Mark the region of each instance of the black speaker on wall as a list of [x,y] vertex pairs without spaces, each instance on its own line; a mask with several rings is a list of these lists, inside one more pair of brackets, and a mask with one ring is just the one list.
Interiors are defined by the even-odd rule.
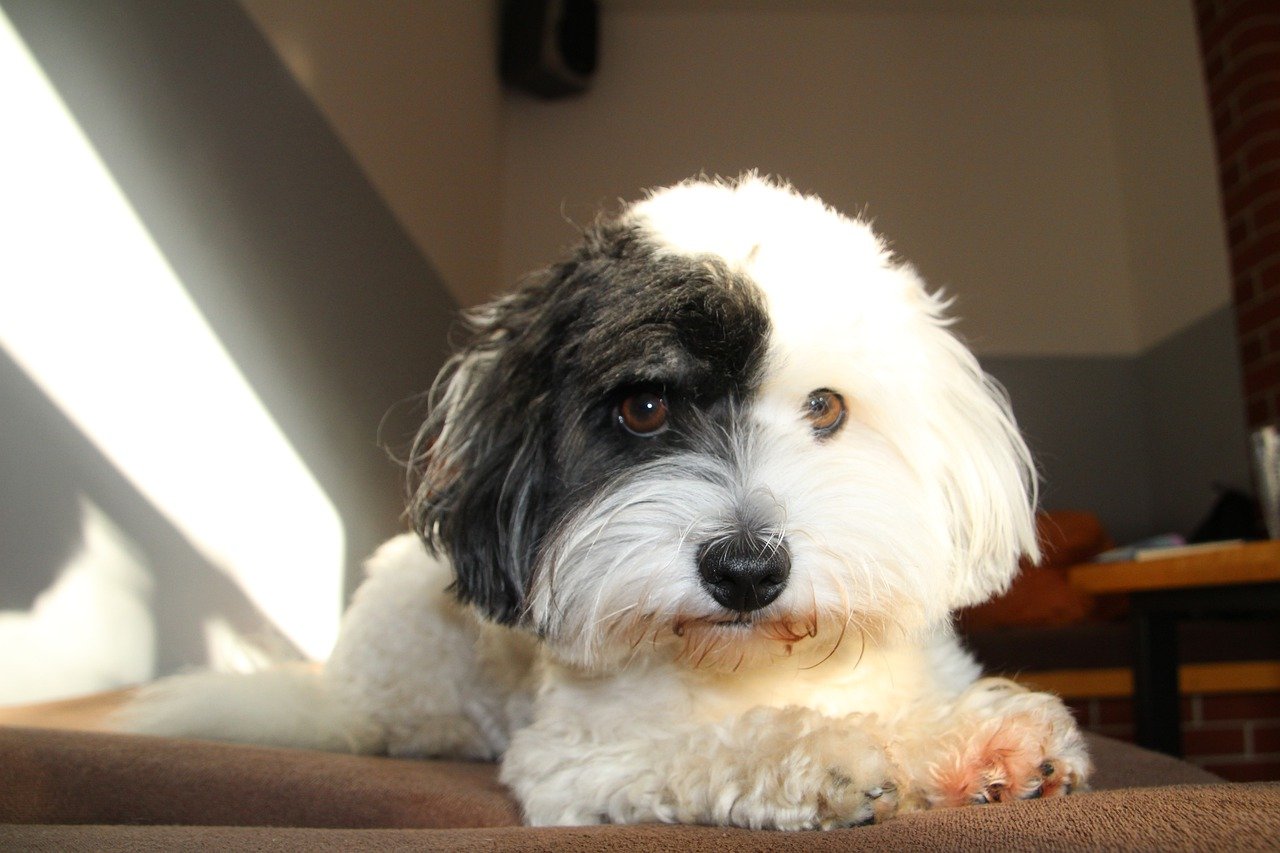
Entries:
[[507,85],[546,98],[556,98],[581,93],[587,89],[597,66],[599,13],[596,0],[503,0],[501,27],[501,78]]

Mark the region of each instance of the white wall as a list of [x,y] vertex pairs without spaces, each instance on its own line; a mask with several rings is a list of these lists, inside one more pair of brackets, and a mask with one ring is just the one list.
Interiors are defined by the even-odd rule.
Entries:
[[1110,94],[1116,116],[1120,187],[1123,196],[1133,298],[1132,308],[1138,344],[1144,351],[1197,322],[1229,301],[1229,266],[1215,165],[1216,161],[1191,0],[1163,0],[1159,2],[1106,3],[1102,20],[1109,63]]
[[551,104],[508,95],[504,145],[504,278],[542,262],[573,236],[558,212],[582,222],[599,203],[699,172],[731,174],[752,166],[783,175],[845,210],[865,210],[932,282],[958,294],[962,328],[980,352],[1007,355],[1111,355],[1136,353],[1226,303],[1228,292],[1210,144],[1189,2],[1140,0],[1115,4],[885,3],[614,2],[604,4],[602,63],[595,87],[582,99]]
[[496,78],[496,2],[393,0],[368,5],[332,0],[241,0],[462,304],[475,304],[556,257],[601,206],[701,172],[731,175],[752,167],[784,176],[847,211],[865,211],[928,279],[959,296],[960,328],[983,355],[1137,355],[1227,304],[1230,286],[1190,0],[1060,0],[1052,3],[987,0],[602,0],[601,65],[592,90],[580,98],[550,103],[502,91]]

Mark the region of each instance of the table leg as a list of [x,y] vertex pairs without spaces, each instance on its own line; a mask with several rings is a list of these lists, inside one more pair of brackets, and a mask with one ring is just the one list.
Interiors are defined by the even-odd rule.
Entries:
[[1133,611],[1135,652],[1134,669],[1134,706],[1136,734],[1139,745],[1177,757],[1182,755],[1181,739],[1176,619],[1169,613],[1147,611],[1136,605]]

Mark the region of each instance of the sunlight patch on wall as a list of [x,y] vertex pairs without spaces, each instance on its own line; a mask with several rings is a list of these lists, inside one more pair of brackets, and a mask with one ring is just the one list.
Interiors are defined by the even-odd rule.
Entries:
[[156,651],[154,620],[150,610],[152,572],[138,546],[97,506],[81,495],[81,545],[50,586],[37,597],[30,611],[0,611],[0,705],[50,701],[146,682],[154,676]]
[[263,612],[310,658],[326,657],[335,638],[342,604],[345,533],[338,513],[228,355],[7,18],[0,12],[0,113],[5,129],[0,139],[0,344],[67,416],[206,559],[228,573]]

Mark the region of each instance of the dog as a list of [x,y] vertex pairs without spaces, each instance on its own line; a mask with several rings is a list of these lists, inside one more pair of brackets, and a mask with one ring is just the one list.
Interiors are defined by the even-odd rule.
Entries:
[[948,326],[947,305],[872,229],[777,181],[752,174],[730,181],[694,180],[660,190],[587,228],[573,253],[470,316],[471,340],[447,363],[430,394],[431,408],[411,458],[413,533],[391,540],[374,555],[323,670],[282,667],[246,676],[178,676],[149,688],[121,722],[128,730],[394,755],[501,759],[500,775],[533,825],[672,822],[799,830],[860,825],[919,809],[1068,794],[1086,787],[1091,765],[1082,736],[1061,700],[982,673],[953,631],[952,612],[1006,589],[1022,557],[1036,559],[1034,466],[1005,396]]

